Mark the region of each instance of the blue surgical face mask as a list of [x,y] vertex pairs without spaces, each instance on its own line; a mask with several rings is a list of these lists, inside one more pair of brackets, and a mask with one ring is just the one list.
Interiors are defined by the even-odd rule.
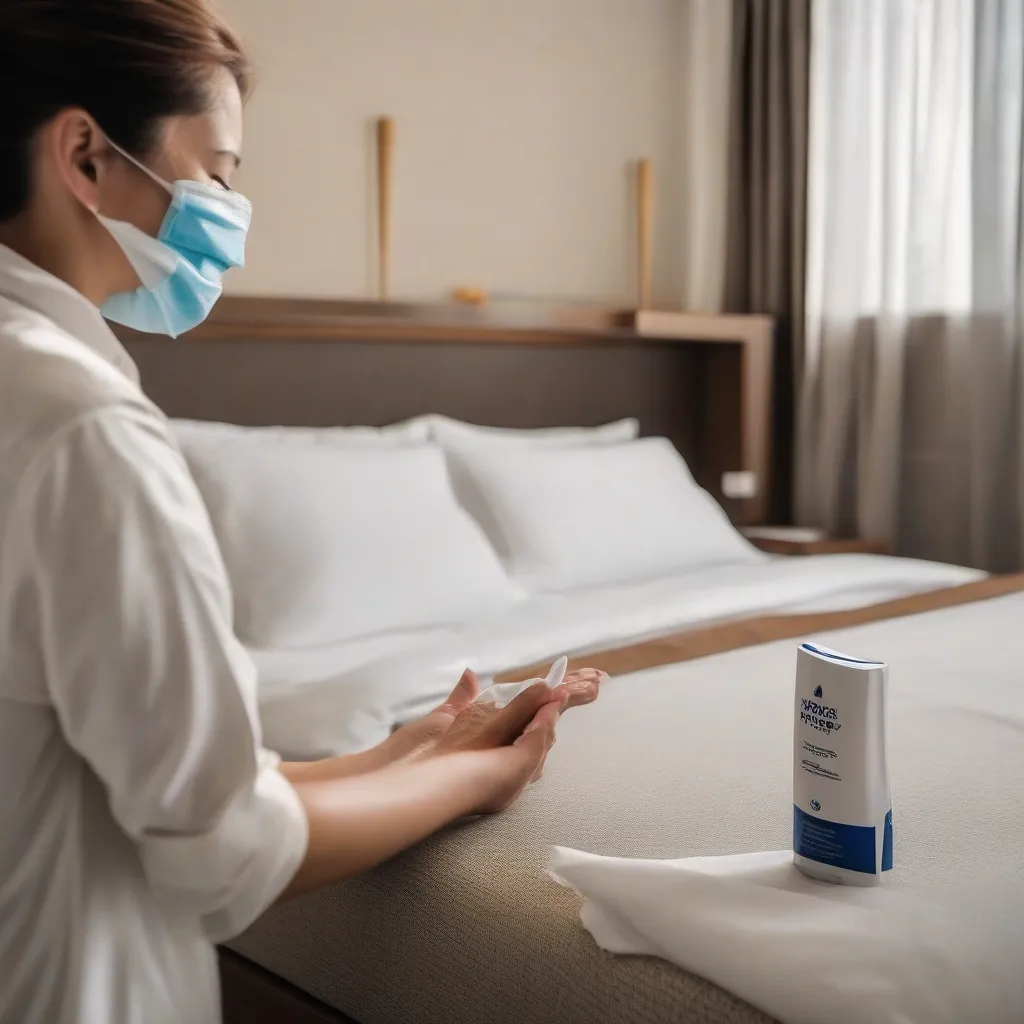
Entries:
[[156,239],[127,222],[96,215],[119,244],[142,283],[136,291],[113,294],[101,307],[102,314],[109,319],[139,331],[177,336],[204,321],[221,294],[224,271],[244,265],[244,245],[251,218],[251,203],[240,194],[197,181],[181,180],[169,184],[115,144],[110,145],[170,193],[172,199]]

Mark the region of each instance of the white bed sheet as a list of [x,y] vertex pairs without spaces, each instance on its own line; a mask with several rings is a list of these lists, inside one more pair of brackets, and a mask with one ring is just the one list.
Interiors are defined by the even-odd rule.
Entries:
[[313,757],[362,749],[382,740],[397,723],[419,714],[443,698],[466,666],[474,667],[483,681],[510,668],[565,653],[578,654],[680,630],[771,612],[789,613],[845,609],[979,579],[985,575],[975,570],[929,562],[872,555],[836,555],[769,559],[758,564],[728,565],[628,585],[527,598],[498,616],[442,628],[381,635],[331,647],[299,651],[253,651],[260,678],[261,710],[266,743],[288,757]]

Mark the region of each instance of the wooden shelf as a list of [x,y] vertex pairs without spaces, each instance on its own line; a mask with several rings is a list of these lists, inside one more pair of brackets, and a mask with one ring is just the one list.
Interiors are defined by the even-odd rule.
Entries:
[[[770,349],[772,322],[771,317],[666,312],[538,302],[496,302],[481,307],[447,303],[412,303],[377,301],[224,296],[204,323],[183,336],[183,340],[232,339],[427,342],[446,342],[514,344],[621,344],[641,338],[654,343],[717,342],[758,345]],[[126,340],[145,341],[145,336],[117,326],[117,333]]]

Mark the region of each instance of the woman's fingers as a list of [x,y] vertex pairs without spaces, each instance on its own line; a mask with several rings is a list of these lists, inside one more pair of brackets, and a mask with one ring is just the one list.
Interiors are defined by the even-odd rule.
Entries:
[[566,697],[565,704],[565,709],[591,703],[596,700],[599,694],[599,687],[597,683],[586,681],[563,683],[558,689],[563,691]]
[[599,697],[600,687],[607,678],[606,674],[596,669],[582,669],[568,674],[562,684],[555,690],[563,690],[567,696],[565,708],[575,707],[591,703]]
[[557,741],[557,737],[553,732],[549,743],[534,771],[530,779],[531,783],[538,781],[542,777],[546,765],[546,761],[551,749]]
[[533,768],[529,780],[531,784],[541,778],[550,749],[556,741],[556,729],[559,717],[564,707],[552,702],[543,706],[526,729],[515,745],[528,745],[533,762]]
[[457,714],[439,749],[456,750],[485,749],[508,746],[522,733],[542,706],[553,701],[558,708],[565,695],[556,693],[542,682],[529,687],[518,695],[502,709],[490,704],[471,703]]
[[532,728],[545,731],[545,747],[538,763],[530,779],[531,783],[537,781],[542,777],[548,755],[551,749],[557,741],[556,732],[559,716],[565,709],[565,704],[556,712],[548,710],[553,705],[546,705],[535,719],[535,723],[540,718],[540,723],[535,726],[531,723]]
[[511,743],[533,723],[540,710],[550,703],[557,714],[566,699],[565,694],[549,688],[543,681],[529,686],[493,716],[489,724],[494,731],[497,742],[501,744]]
[[479,685],[476,675],[471,669],[467,668],[462,675],[458,683],[440,707],[455,714],[460,712],[474,700],[479,693]]
[[592,668],[585,668],[568,673],[563,680],[563,684],[568,684],[587,683],[599,686],[607,681],[608,677],[606,673],[601,670]]
[[555,731],[561,708],[559,701],[546,701],[513,741],[496,754],[502,767],[495,781],[495,789],[490,798],[484,801],[480,808],[480,813],[492,813],[503,810],[516,800],[529,783],[538,775],[547,753],[554,741]]
[[531,777],[530,782],[536,782],[542,777],[549,751],[556,741],[555,730],[558,714],[571,707],[581,706],[592,702],[598,698],[601,683],[607,679],[607,675],[603,672],[593,669],[582,669],[571,673],[562,684],[552,692],[562,692],[563,697],[557,712],[547,710],[554,704],[545,705],[527,728],[527,732],[544,727],[536,723],[541,716],[548,716],[551,720],[550,738]]
[[[490,704],[472,703],[479,690],[475,675],[467,669],[459,683],[439,710],[455,719],[438,750],[483,749],[513,744],[526,730],[537,731],[536,721],[545,722],[552,715],[556,716],[569,707],[585,705],[596,699],[606,674],[594,669],[574,670],[556,689],[549,688],[542,679],[527,686],[502,709]],[[538,713],[550,704],[551,710],[538,720]]]
[[597,697],[605,674],[590,668],[569,674],[560,686],[551,689],[542,680],[529,685],[502,709],[489,705],[472,704],[460,714],[445,741],[453,749],[478,749],[492,747],[505,747],[502,758],[507,758],[508,772],[493,797],[481,806],[481,813],[491,813],[505,808],[519,796],[525,786],[541,777],[549,751],[554,743],[557,723],[565,707],[589,703]]
[[542,705],[515,741],[513,745],[521,749],[524,754],[529,753],[535,761],[534,775],[542,765],[548,751],[554,742],[556,728],[561,709],[559,702],[552,701]]

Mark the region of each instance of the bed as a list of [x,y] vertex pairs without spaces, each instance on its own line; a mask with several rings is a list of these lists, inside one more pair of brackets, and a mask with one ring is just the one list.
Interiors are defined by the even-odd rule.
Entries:
[[[309,757],[366,746],[437,701],[467,663],[488,679],[525,679],[553,656],[569,652],[614,674],[599,704],[565,720],[545,778],[506,815],[451,829],[366,876],[274,909],[222,953],[226,1021],[325,1022],[760,1021],[770,1019],[721,987],[661,961],[600,952],[579,921],[580,899],[544,874],[552,844],[617,855],[671,857],[786,848],[790,826],[790,706],[795,643],[805,635],[891,661],[894,681],[894,776],[902,857],[891,884],[913,891],[948,885],[965,862],[977,876],[998,882],[1024,878],[1024,694],[1020,685],[1022,582],[955,567],[870,555],[776,558],[755,553],[703,505],[672,506],[684,487],[663,496],[666,513],[641,532],[651,543],[588,542],[587,557],[559,558],[574,536],[556,514],[535,516],[514,490],[525,474],[533,494],[543,481],[577,473],[582,488],[603,472],[628,494],[693,474],[692,488],[721,501],[735,522],[758,518],[751,505],[721,495],[720,471],[746,465],[751,416],[768,432],[768,401],[746,402],[744,363],[702,356],[700,340],[557,334],[542,339],[446,340],[443,329],[421,339],[324,316],[297,324],[281,318],[257,329],[243,321],[193,341],[127,338],[147,388],[176,422],[215,524],[229,523],[222,541],[244,620],[266,642],[250,643],[259,673],[266,742],[291,757]],[[526,509],[495,549],[520,592],[485,608],[493,589],[486,560],[465,554],[476,613],[338,638],[304,611],[290,620],[250,597],[261,590],[300,610],[277,565],[255,575],[251,553],[282,532],[321,551],[312,509],[381,476],[379,456],[344,454],[345,489],[306,501],[303,480],[338,480],[318,453],[295,456],[287,432],[270,446],[206,421],[294,428],[398,424],[399,449],[436,438],[438,414],[475,420],[482,427],[551,428],[567,423],[607,424],[606,451],[523,455],[516,445],[478,448],[443,460],[458,500],[493,540],[485,519],[510,505]],[[673,516],[711,515],[697,548],[680,540],[679,570],[620,578],[605,564],[632,543],[634,560],[674,551]],[[391,503],[430,492],[433,455],[402,450],[386,456]],[[745,769],[714,758],[716,737],[768,721]],[[577,378],[597,385],[553,408],[552,371],[560,388]],[[262,534],[236,530],[241,511],[258,507],[267,520]],[[266,472],[294,474],[307,462],[306,475],[295,485],[268,487]],[[408,568],[407,530],[394,539],[394,573]],[[627,421],[669,441],[621,435]],[[721,398],[712,411],[700,396],[713,380]],[[492,501],[459,490],[460,471]],[[624,522],[644,511],[612,500]],[[1024,958],[1013,938],[1002,953]],[[536,403],[533,381],[552,401]],[[258,460],[263,477],[242,472]],[[727,408],[742,422],[722,425]],[[341,548],[338,565],[357,556]]]
[[[552,843],[609,855],[671,858],[787,848],[791,826],[791,702],[795,641],[772,636],[811,635],[836,648],[888,659],[893,672],[893,786],[898,825],[898,864],[888,884],[900,891],[923,892],[960,881],[966,867],[975,881],[1018,881],[1012,912],[1024,923],[1019,881],[1024,877],[1024,705],[1020,682],[1024,645],[1018,626],[1024,611],[1022,579],[969,583],[954,596],[963,603],[923,612],[919,609],[950,602],[952,594],[921,596],[851,613],[763,618],[676,637],[669,655],[664,644],[644,644],[588,659],[618,671],[597,705],[564,724],[544,778],[509,814],[451,830],[362,878],[272,910],[231,948],[334,1009],[362,1021],[566,1022],[764,1022],[768,1018],[716,986],[657,959],[613,957],[599,950],[579,922],[580,900],[544,875]],[[715,753],[737,722],[769,721],[745,771],[721,762]],[[1001,984],[1015,977],[1024,949],[1019,928],[1016,945],[1002,946]],[[852,628],[833,628],[848,618],[876,619]],[[659,667],[628,672],[632,666],[669,661]]]

